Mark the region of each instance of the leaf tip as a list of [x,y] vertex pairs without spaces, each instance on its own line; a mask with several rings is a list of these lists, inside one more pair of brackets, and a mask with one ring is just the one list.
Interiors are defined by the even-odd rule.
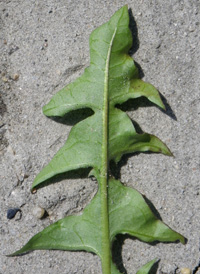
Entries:
[[187,238],[185,238],[185,237],[181,235],[180,240],[180,241],[184,246],[187,242]]
[[162,110],[166,111],[166,108],[163,102],[162,101],[161,99],[160,106],[159,106]]
[[49,104],[45,105],[42,107],[42,111],[45,116],[48,116],[48,105]]
[[7,254],[4,256],[8,257],[12,257],[16,256],[15,253],[11,253],[13,254]]
[[10,254],[7,254],[4,256],[9,257],[13,257],[18,256],[22,254],[20,251],[20,250],[17,251]]
[[173,153],[172,153],[168,147],[167,146],[168,151],[167,156],[174,157],[175,157]]
[[149,274],[151,270],[155,264],[156,263],[157,263],[160,261],[156,258],[152,260],[146,264],[140,269],[139,270],[136,274]]

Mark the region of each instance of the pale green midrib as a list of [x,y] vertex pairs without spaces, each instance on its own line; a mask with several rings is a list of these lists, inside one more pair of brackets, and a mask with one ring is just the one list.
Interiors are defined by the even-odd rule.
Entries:
[[103,274],[111,274],[111,259],[110,240],[109,225],[108,196],[107,198],[108,190],[108,147],[108,126],[109,104],[108,99],[109,85],[109,68],[111,52],[112,47],[114,39],[117,30],[117,26],[113,33],[109,46],[106,61],[105,67],[104,90],[103,110],[102,117],[102,126],[103,130],[102,137],[102,160],[100,174],[100,180],[101,214],[101,220],[102,242],[102,257],[101,255],[102,270]]

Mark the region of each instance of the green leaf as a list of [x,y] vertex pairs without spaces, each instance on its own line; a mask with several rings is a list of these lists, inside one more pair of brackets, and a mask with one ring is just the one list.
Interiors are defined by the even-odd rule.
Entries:
[[58,174],[72,170],[89,167],[100,170],[102,162],[102,148],[105,138],[103,138],[103,117],[106,116],[104,101],[105,94],[107,94],[107,99],[109,117],[106,117],[107,125],[109,131],[108,138],[108,157],[118,162],[121,158],[123,154],[148,151],[159,152],[167,155],[171,155],[171,153],[165,144],[155,136],[146,133],[142,134],[138,134],[127,114],[116,108],[116,104],[120,104],[131,98],[136,98],[144,96],[162,108],[164,107],[158,92],[153,86],[138,79],[138,70],[128,52],[132,44],[132,36],[129,27],[129,19],[127,5],[115,13],[111,20],[94,31],[90,37],[90,57],[91,55],[90,67],[86,68],[82,76],[56,94],[47,105],[43,107],[44,114],[48,116],[58,116],[63,117],[70,111],[83,108],[90,108],[94,111],[93,115],[77,124],[73,127],[65,144],[54,157],[50,163],[41,171],[34,181],[32,188],[36,188],[44,181]]
[[152,85],[143,81],[140,79],[132,79],[130,83],[130,85],[129,89],[127,93],[122,94],[116,98],[112,99],[119,104],[121,104],[125,102],[129,99],[135,99],[143,96],[147,98],[148,100],[152,102],[158,106],[163,109],[165,109],[165,107],[162,101],[156,88]]
[[162,222],[156,218],[142,196],[139,192],[133,189],[123,186],[120,182],[113,179],[109,181],[109,210],[110,232],[110,237],[112,241],[117,234],[128,234],[146,242],[162,241],[163,242],[173,242],[178,240],[184,243],[185,241],[184,237],[176,232],[172,230]]
[[[109,216],[110,238],[112,244],[115,239],[115,236],[119,234],[128,234],[146,242],[153,242],[157,241],[168,242],[181,241],[183,244],[185,241],[184,237],[171,229],[162,222],[156,218],[140,193],[134,189],[123,186],[118,180],[111,179],[109,182],[108,199],[109,197]],[[78,216],[69,216],[53,224],[46,228],[41,232],[37,234],[21,249],[13,254],[11,255],[13,256],[33,250],[42,249],[78,250],[83,250],[96,253],[101,259],[103,255],[101,246],[102,238],[102,234],[100,228],[101,211],[100,202],[100,190],[98,192],[91,202],[84,210],[82,215]]]
[[45,181],[56,175],[81,168],[91,168],[91,172],[97,179],[99,188],[96,195],[80,216],[69,216],[51,225],[33,237],[26,245],[16,252],[12,256],[33,250],[42,249],[83,250],[97,254],[101,260],[103,274],[120,274],[111,258],[111,248],[117,234],[128,234],[146,242],[160,241],[165,242],[185,241],[184,237],[171,229],[155,217],[142,196],[136,190],[123,186],[119,181],[112,179],[109,173],[109,163],[112,159],[117,163],[124,154],[149,151],[162,153],[166,155],[172,155],[166,145],[157,137],[148,133],[138,134],[126,113],[115,106],[121,104],[132,98],[144,96],[161,108],[164,108],[158,92],[152,85],[144,82],[138,78],[138,70],[128,52],[132,44],[132,37],[129,27],[128,7],[124,6],[111,17],[110,21],[93,31],[90,37],[90,66],[86,68],[82,76],[57,93],[43,109],[45,115],[64,117],[69,111],[85,108],[93,109],[93,115],[76,124],[72,129],[66,142],[49,163],[38,175],[33,182],[32,188],[37,188]]
[[157,260],[158,259],[155,259],[151,261],[146,264],[141,268],[140,269],[136,274],[148,274],[151,269]]

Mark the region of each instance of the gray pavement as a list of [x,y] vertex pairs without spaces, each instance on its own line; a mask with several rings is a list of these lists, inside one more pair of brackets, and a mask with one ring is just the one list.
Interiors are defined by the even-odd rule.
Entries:
[[[136,111],[132,108],[128,113],[132,119],[136,121],[144,131],[157,135],[168,145],[175,157],[169,157],[153,154],[141,154],[129,157],[121,169],[121,180],[129,186],[134,187],[147,197],[154,205],[165,223],[185,236],[188,240],[187,245],[175,244],[158,244],[153,246],[125,237],[121,252],[124,268],[128,274],[136,273],[137,269],[150,260],[156,257],[160,259],[157,273],[179,273],[184,266],[196,271],[200,261],[200,185],[199,180],[200,160],[200,148],[199,144],[200,134],[199,122],[200,110],[200,2],[196,0],[177,0],[99,1],[89,0],[85,1],[55,0],[38,1],[28,0],[1,0],[0,39],[1,80],[0,99],[0,209],[0,274],[47,274],[61,273],[92,274],[101,273],[100,261],[97,256],[84,252],[36,251],[20,257],[8,258],[3,255],[14,251],[26,243],[28,239],[51,223],[69,214],[79,214],[95,194],[97,187],[96,183],[86,178],[80,179],[69,179],[41,189],[34,196],[29,192],[33,179],[64,143],[72,126],[61,124],[44,117],[41,109],[58,90],[82,74],[85,67],[89,65],[89,48],[88,39],[91,31],[108,20],[115,11],[127,3],[137,24],[139,47],[134,55],[135,60],[140,64],[144,74],[144,80],[154,84],[165,98],[167,109],[166,114],[153,106],[146,107],[140,106]],[[49,216],[41,220],[34,217],[33,210],[37,205],[47,209]],[[7,208],[20,207],[22,211],[21,220],[18,212],[13,220],[7,220]]]

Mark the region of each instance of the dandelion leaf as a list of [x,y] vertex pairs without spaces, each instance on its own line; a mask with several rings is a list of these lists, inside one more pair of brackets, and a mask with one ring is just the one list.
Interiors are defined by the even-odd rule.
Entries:
[[[153,135],[146,133],[138,134],[127,114],[117,107],[128,100],[144,96],[159,107],[165,109],[158,92],[155,87],[139,79],[138,70],[133,60],[128,54],[133,42],[131,32],[129,28],[129,18],[128,9],[125,5],[113,15],[109,21],[92,32],[90,39],[90,66],[84,70],[83,75],[57,93],[43,109],[44,115],[63,117],[71,111],[85,108],[89,108],[93,111],[92,115],[73,126],[66,142],[49,163],[38,175],[33,182],[32,188],[40,187],[42,183],[58,174],[82,168],[91,168],[91,172],[96,178],[98,182],[98,192],[80,216],[69,216],[56,222],[43,230],[30,239],[26,245],[16,252],[12,256],[33,250],[42,249],[83,250],[97,254],[101,258],[103,274],[120,274],[111,258],[112,245],[118,234],[127,234],[147,243],[158,241],[165,242],[185,241],[184,237],[167,226],[160,220],[156,218],[142,196],[137,190],[126,187],[119,181],[113,179],[109,173],[109,163],[112,159],[117,163],[124,154],[149,151],[161,153],[167,155],[171,155],[170,151],[160,139]],[[136,273],[148,273],[154,261],[152,261]],[[104,250],[108,250],[107,255]]]

